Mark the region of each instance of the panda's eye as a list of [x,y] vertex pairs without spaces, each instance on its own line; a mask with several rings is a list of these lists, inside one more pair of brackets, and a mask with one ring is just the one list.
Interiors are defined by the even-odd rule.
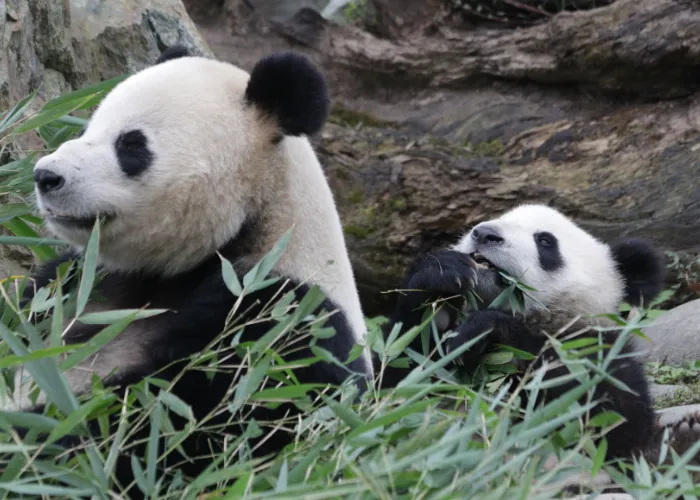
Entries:
[[139,129],[120,134],[116,141],[115,146],[117,158],[121,169],[128,177],[136,177],[149,168],[155,157],[149,148],[147,138],[143,132]]
[[556,238],[552,234],[548,233],[537,233],[535,236],[538,245],[547,248],[552,247],[556,245]]
[[120,135],[117,141],[117,148],[126,148],[131,149],[146,148],[147,140],[145,136],[142,132],[138,130],[134,130]]

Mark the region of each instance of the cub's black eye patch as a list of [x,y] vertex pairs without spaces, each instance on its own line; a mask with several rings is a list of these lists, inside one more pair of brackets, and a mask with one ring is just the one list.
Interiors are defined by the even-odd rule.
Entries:
[[121,170],[129,177],[136,177],[149,168],[153,161],[154,156],[148,147],[148,141],[145,134],[139,129],[120,134],[116,141],[115,148],[117,157]]
[[558,270],[565,264],[559,248],[557,239],[553,234],[546,232],[539,232],[534,234],[534,238],[537,246],[539,263],[540,267],[546,271],[552,272]]

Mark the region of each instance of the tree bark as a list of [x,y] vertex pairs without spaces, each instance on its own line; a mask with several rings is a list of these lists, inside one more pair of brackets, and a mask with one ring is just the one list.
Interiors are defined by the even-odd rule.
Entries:
[[356,29],[331,26],[321,49],[328,64],[358,70],[372,78],[381,77],[385,82],[396,81],[421,87],[465,87],[484,77],[502,79],[531,81],[548,84],[583,84],[598,89],[653,98],[672,98],[687,95],[696,90],[700,81],[700,4],[692,0],[619,0],[609,6],[592,10],[558,14],[546,23],[524,29],[512,30],[483,29],[472,31],[454,31],[446,28],[433,35],[415,34],[408,39],[397,41],[383,40]]

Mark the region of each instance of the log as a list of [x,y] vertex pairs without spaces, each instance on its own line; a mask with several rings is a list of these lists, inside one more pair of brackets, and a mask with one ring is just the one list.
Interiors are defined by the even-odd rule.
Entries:
[[692,0],[619,0],[609,6],[585,11],[559,13],[546,23],[518,30],[483,29],[464,31],[444,28],[436,34],[417,34],[400,41],[381,39],[357,29],[334,26],[327,30],[324,45],[320,48],[328,64],[345,67],[361,72],[369,78],[381,78],[383,82],[398,82],[419,87],[466,87],[484,78],[529,81],[547,84],[579,84],[603,91],[654,98],[674,98],[691,94],[697,89],[700,81],[700,4]]

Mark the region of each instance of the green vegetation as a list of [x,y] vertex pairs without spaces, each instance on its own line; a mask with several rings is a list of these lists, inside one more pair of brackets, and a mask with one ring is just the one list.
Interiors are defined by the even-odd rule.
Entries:
[[[0,410],[0,493],[3,498],[118,498],[120,489],[112,479],[117,451],[133,446],[137,430],[145,431],[148,454],[131,461],[138,487],[151,498],[206,498],[303,499],[515,498],[542,499],[569,496],[561,479],[570,474],[607,472],[624,490],[643,500],[697,495],[686,458],[672,457],[673,466],[654,468],[643,460],[628,465],[635,473],[629,478],[605,460],[605,444],[594,446],[592,437],[605,433],[618,419],[607,413],[590,420],[587,413],[596,402],[578,403],[606,374],[606,366],[629,335],[638,334],[644,315],[628,321],[618,315],[613,318],[625,329],[618,342],[595,363],[584,358],[574,343],[551,339],[563,361],[581,385],[545,406],[520,408],[519,399],[542,390],[545,367],[528,374],[512,395],[505,390],[510,363],[522,354],[513,351],[490,353],[480,377],[473,377],[471,387],[459,382],[447,365],[471,343],[433,363],[406,347],[417,335],[430,335],[430,329],[415,328],[399,336],[397,329],[385,340],[378,331],[383,318],[368,319],[368,344],[381,360],[380,378],[386,365],[406,364],[407,356],[421,363],[394,391],[369,391],[353,403],[351,385],[326,389],[323,397],[312,397],[309,388],[280,375],[290,367],[282,360],[286,347],[267,338],[256,344],[238,342],[237,333],[246,326],[231,321],[211,348],[187,361],[189,370],[213,370],[234,350],[244,359],[240,367],[242,379],[219,409],[246,424],[244,436],[232,436],[225,451],[212,458],[212,466],[197,478],[186,478],[163,466],[163,458],[193,431],[211,431],[211,438],[222,438],[220,429],[208,429],[206,419],[196,420],[187,404],[171,394],[169,384],[154,376],[129,388],[128,396],[122,399],[95,379],[92,394],[78,398],[67,387],[63,371],[80,362],[126,328],[132,320],[160,311],[113,311],[98,317],[82,311],[97,276],[95,264],[100,232],[97,224],[84,257],[72,267],[65,265],[60,277],[76,271],[80,286],[75,294],[66,293],[61,280],[39,291],[31,303],[21,309],[16,296],[26,284],[22,279],[5,280],[0,287],[0,393],[10,391],[15,370],[23,366],[49,401],[41,417]],[[0,130],[3,152],[23,133],[38,132],[49,150],[71,137],[85,124],[68,113],[94,106],[115,82],[111,81],[52,101],[31,117],[23,116],[34,95],[1,116]],[[0,237],[0,243],[30,246],[39,261],[53,256],[58,242],[40,238],[39,219],[30,208],[31,174],[35,152],[12,157],[0,169],[0,191],[13,201],[0,207],[0,222],[12,235]],[[305,411],[305,418],[270,423],[289,427],[297,439],[276,457],[264,464],[251,458],[248,439],[264,434],[267,422],[253,422],[245,416],[258,405],[273,407],[287,400]],[[314,288],[299,305],[286,304],[284,296],[261,314],[272,316],[281,328],[310,339],[329,333],[318,329],[317,320],[304,309],[319,296]],[[86,344],[62,346],[62,321],[100,322],[105,328]],[[272,286],[263,274],[238,278],[224,262],[223,271],[235,302],[255,287]],[[54,444],[64,434],[85,429],[86,421],[96,420],[103,431],[100,437],[83,436],[81,445],[69,453]],[[514,281],[499,299],[517,308],[528,289]],[[554,453],[561,461],[550,470],[544,468],[545,460]],[[116,431],[104,425],[111,414],[120,420]],[[14,431],[20,424],[32,430],[22,438]],[[155,444],[164,442],[166,451],[160,455]],[[316,349],[317,359],[327,359],[328,354]],[[269,265],[278,255],[272,253],[264,258]],[[700,449],[700,442],[689,453]]]
[[393,126],[392,122],[382,120],[375,117],[368,113],[347,108],[339,104],[335,104],[332,108],[329,118],[329,122],[341,125],[355,127],[363,126],[378,127],[391,127]]
[[503,153],[505,147],[500,139],[494,139],[492,140],[473,144],[468,142],[465,145],[468,151],[477,156],[481,157],[498,156]]

